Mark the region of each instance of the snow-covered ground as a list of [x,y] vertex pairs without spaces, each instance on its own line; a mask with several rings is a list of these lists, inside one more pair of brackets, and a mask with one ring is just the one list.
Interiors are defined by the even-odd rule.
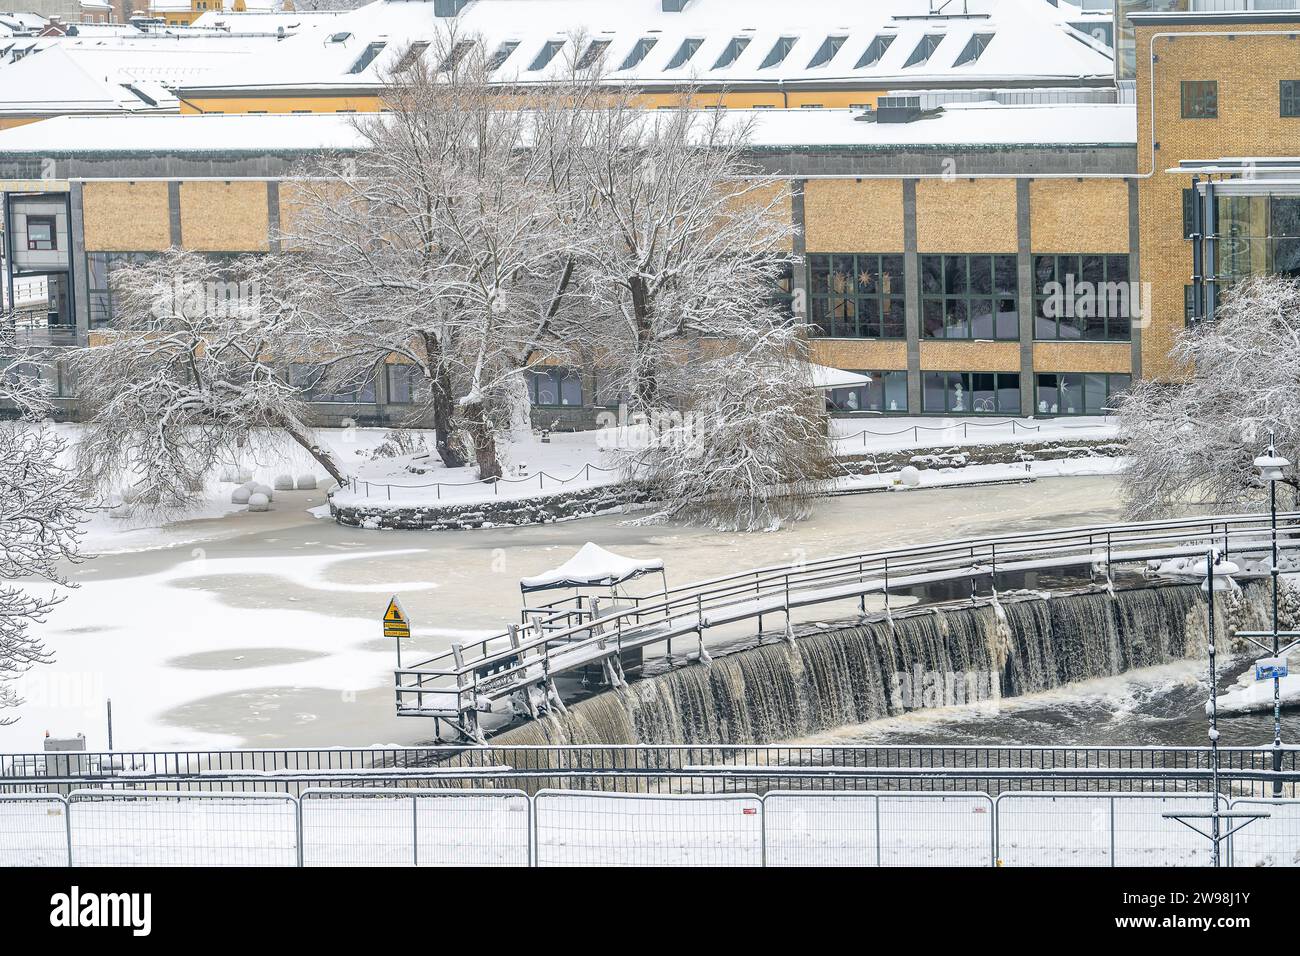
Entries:
[[[541,496],[617,483],[620,477],[610,450],[627,440],[633,429],[611,429],[574,433],[554,433],[545,444],[537,438],[512,449],[508,475],[499,483],[478,482],[473,468],[446,469],[431,451],[360,462],[355,469],[356,487],[335,493],[334,502],[342,506],[364,505],[369,508],[411,508]],[[897,418],[833,419],[830,428],[838,456],[868,455],[909,449],[1050,441],[1064,442],[1106,440],[1116,438],[1115,421],[1106,418],[1008,419],[901,417]],[[989,465],[955,469],[934,469],[923,472],[923,487],[936,487],[1038,477],[1115,474],[1119,469],[1118,459],[1093,458],[1083,462],[1043,462],[1032,465]],[[842,492],[884,488],[898,484],[896,472],[835,480],[831,490]]]

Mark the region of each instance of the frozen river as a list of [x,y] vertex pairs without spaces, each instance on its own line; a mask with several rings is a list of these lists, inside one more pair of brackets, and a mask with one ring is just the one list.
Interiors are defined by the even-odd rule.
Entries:
[[[423,719],[394,717],[390,683],[394,657],[392,642],[381,637],[379,619],[390,593],[399,593],[414,623],[414,638],[403,649],[408,662],[518,620],[518,580],[561,563],[587,540],[628,555],[663,557],[673,584],[758,566],[948,537],[1103,521],[1117,517],[1113,478],[1079,477],[1012,485],[850,496],[822,501],[813,518],[784,533],[739,535],[668,526],[637,527],[616,516],[526,528],[434,533],[356,530],[313,517],[305,510],[323,500],[315,493],[283,493],[268,514],[235,513],[219,518],[175,524],[146,540],[124,534],[121,541],[150,550],[105,553],[73,570],[76,587],[42,630],[58,661],[29,674],[18,686],[27,701],[18,724],[0,728],[0,750],[39,750],[42,733],[85,733],[91,750],[106,746],[105,699],[112,698],[116,747],[123,749],[150,747],[359,745],[426,742],[432,730]],[[114,549],[101,535],[96,542],[103,553]]]

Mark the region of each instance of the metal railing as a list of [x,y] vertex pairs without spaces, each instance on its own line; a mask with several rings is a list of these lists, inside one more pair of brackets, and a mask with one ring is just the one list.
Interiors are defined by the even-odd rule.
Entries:
[[[968,578],[973,592],[978,579],[989,578],[995,592],[1002,574],[1084,566],[1102,572],[1110,581],[1113,565],[1202,556],[1212,547],[1224,554],[1266,554],[1269,549],[1269,515],[1241,514],[1171,520],[1075,527],[952,540],[831,557],[788,566],[770,566],[667,589],[661,596],[556,630],[540,618],[469,645],[453,644],[449,650],[393,672],[397,715],[449,718],[468,736],[477,736],[476,712],[489,709],[492,702],[535,685],[550,685],[555,675],[621,656],[623,651],[659,645],[671,656],[674,639],[691,639],[701,651],[710,628],[754,620],[760,633],[765,616],[780,615],[788,632],[792,610],[853,600],[863,612],[867,595],[882,595],[887,614],[891,591]],[[1279,548],[1285,552],[1300,548],[1299,512],[1279,514]]]
[[[960,430],[963,439],[969,438],[969,429],[1009,428],[1013,437],[1017,435],[1017,429],[1028,434],[1037,434],[1042,432],[1043,424],[1032,424],[1016,419],[1008,419],[1000,421],[963,421],[945,425],[932,425],[914,424],[890,431],[864,429],[845,435],[832,435],[831,440],[835,444],[853,442],[861,437],[864,448],[868,446],[868,437],[897,437],[911,433],[913,442],[919,443],[921,432],[954,432]],[[1108,416],[1098,416],[1106,419],[1102,425],[1064,422],[1056,424],[1055,428],[1068,429],[1093,429],[1106,427],[1110,424]]]
[[619,468],[608,468],[588,463],[567,479],[549,474],[543,470],[530,475],[512,478],[504,477],[477,479],[461,482],[434,482],[418,484],[402,484],[373,481],[351,476],[349,486],[353,493],[369,497],[382,490],[389,501],[393,500],[392,495],[394,489],[401,491],[435,489],[435,500],[441,500],[443,488],[457,488],[473,486],[492,486],[494,496],[500,494],[500,485],[536,485],[539,491],[562,490],[566,485],[579,481],[590,482],[592,472],[609,474],[619,472]]
[[[1212,752],[1205,747],[866,745],[675,745],[582,745],[196,751],[153,751],[0,755],[0,794],[67,793],[77,789],[137,789],[242,793],[272,792],[298,794],[313,788],[574,788],[708,793],[789,788],[846,790],[879,789],[952,791],[974,787],[994,793],[1009,789],[1118,789],[1137,781],[1143,789],[1170,793],[1200,786],[1209,780]],[[1273,750],[1268,746],[1219,748],[1220,763],[1237,796],[1268,796]],[[1286,796],[1300,796],[1300,748],[1282,750]]]
[[[284,794],[166,793],[143,791],[76,791],[67,796],[38,795],[0,797],[0,866],[460,866],[1139,866],[1207,865],[1209,842],[1170,814],[1202,814],[1212,805],[1208,793],[1006,792],[996,797],[979,790],[945,793],[875,791],[841,792],[786,790],[705,794],[634,794],[579,790],[477,790],[458,792],[347,789]],[[1223,812],[1249,811],[1256,819],[1227,839],[1226,865],[1300,865],[1300,801],[1239,799],[1219,803]]]

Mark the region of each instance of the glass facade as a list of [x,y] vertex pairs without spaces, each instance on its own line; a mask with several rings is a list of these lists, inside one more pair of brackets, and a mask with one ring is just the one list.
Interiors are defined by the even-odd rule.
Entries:
[[288,381],[291,386],[301,391],[307,401],[325,404],[374,404],[376,400],[375,386],[372,377],[360,382],[333,383],[330,379],[328,365],[313,363],[290,364],[288,371]]
[[1216,197],[1216,236],[1214,268],[1220,283],[1229,283],[1250,275],[1277,273],[1300,277],[1300,196],[1276,195],[1232,196],[1220,195]]
[[1131,376],[1124,374],[1086,373],[1039,373],[1036,377],[1035,410],[1038,414],[1051,415],[1103,415],[1114,400],[1131,385]]
[[856,370],[872,379],[870,383],[858,387],[831,389],[827,393],[827,411],[844,413],[865,412],[898,413],[908,413],[907,382],[907,372],[899,370],[871,371]]
[[1019,338],[1018,281],[1017,257],[1013,255],[921,255],[920,260],[922,307],[922,338],[1015,340]]
[[810,322],[818,334],[828,337],[903,339],[906,334],[904,295],[904,257],[900,254],[846,254],[842,255],[809,255]]
[[1129,260],[1127,255],[1071,254],[1067,255],[1037,255],[1033,257],[1035,306],[1034,339],[1050,340],[1128,341],[1131,337],[1132,315],[1140,303],[1133,301],[1138,292],[1130,285]]
[[1019,415],[1021,410],[1020,389],[1020,377],[1019,373],[951,372],[923,372],[922,379],[923,411],[927,414],[954,414],[973,415],[988,414]]

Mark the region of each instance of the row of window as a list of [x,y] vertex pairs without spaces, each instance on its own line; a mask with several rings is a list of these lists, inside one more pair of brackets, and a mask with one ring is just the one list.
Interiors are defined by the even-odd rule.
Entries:
[[[920,256],[921,334],[922,339],[1019,340],[1020,331],[1018,260],[1016,255],[982,254],[926,254]],[[1034,255],[1033,260],[1034,339],[1123,341],[1131,338],[1131,316],[1140,303],[1133,301],[1127,255]],[[823,337],[902,339],[906,337],[903,255],[897,254],[816,254],[808,256],[810,321]]]
[[[953,60],[953,67],[976,63],[995,37],[993,33],[979,32],[971,35]],[[903,68],[925,65],[941,45],[947,33],[924,34],[903,63]],[[847,34],[826,36],[807,64],[807,70],[826,66],[838,57],[848,38]],[[879,63],[896,38],[892,33],[875,36],[854,64],[854,69],[869,68]],[[760,69],[771,69],[784,64],[801,37],[788,35],[779,37],[761,61]],[[736,36],[729,40],[712,65],[713,70],[725,69],[734,65],[751,44],[752,37]],[[701,36],[683,39],[664,69],[678,70],[690,65],[705,42]],[[601,37],[589,41],[577,57],[576,66],[580,69],[587,69],[602,61],[613,42],[609,39]],[[659,42],[659,38],[648,36],[637,41],[615,70],[624,71],[639,66]],[[564,39],[547,40],[529,63],[525,71],[534,72],[549,67],[567,43]],[[486,59],[488,70],[498,70],[509,61],[521,43],[512,40],[503,43]],[[379,50],[367,49],[349,71],[356,74],[369,65],[383,48],[383,43],[369,45]],[[439,69],[451,69],[464,53],[454,50],[454,62],[444,62]]]
[[[1214,119],[1218,117],[1219,97],[1218,80],[1187,80],[1180,83],[1180,98],[1181,116],[1185,119]],[[1279,81],[1278,115],[1283,118],[1300,118],[1300,79],[1284,79]]]
[[[1018,415],[1023,413],[1019,373],[922,372],[922,411],[928,414],[997,415]],[[1043,415],[1104,415],[1131,385],[1131,376],[1126,374],[1086,373],[1038,373],[1035,377],[1034,412]],[[827,410],[840,413],[869,412],[905,414],[908,410],[906,371],[865,371],[872,381],[867,385],[829,390],[827,397]]]

